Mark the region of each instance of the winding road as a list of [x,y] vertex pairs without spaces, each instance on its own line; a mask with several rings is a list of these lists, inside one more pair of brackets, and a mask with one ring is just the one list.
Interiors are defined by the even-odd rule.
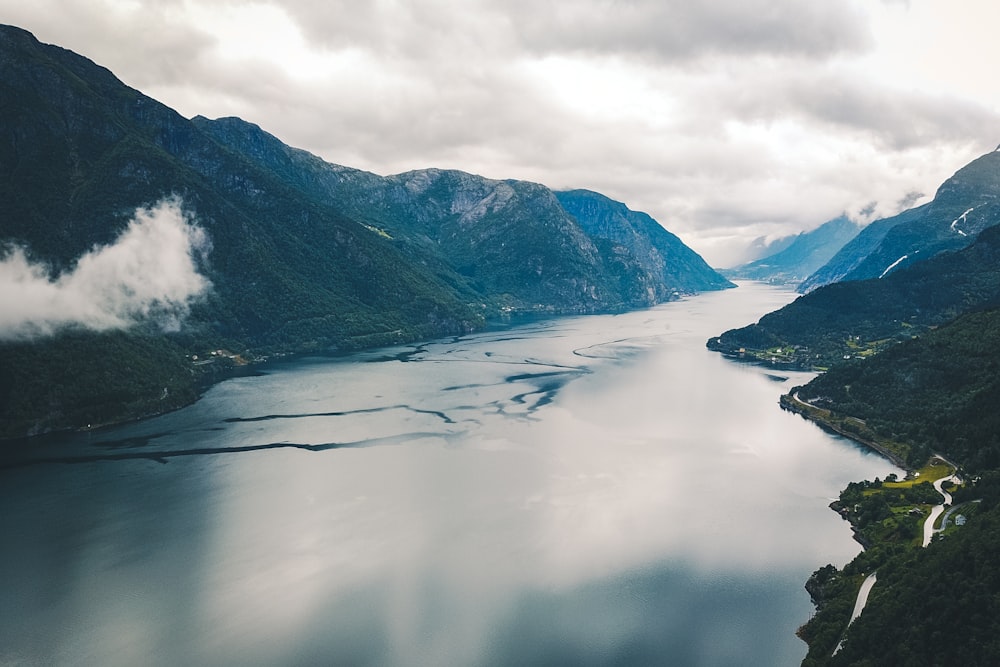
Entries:
[[953,501],[951,494],[945,491],[943,488],[944,483],[949,481],[957,483],[961,483],[960,479],[957,475],[953,474],[950,476],[938,479],[933,484],[934,488],[942,495],[944,502],[932,508],[931,512],[924,524],[923,539],[922,544],[923,548],[929,545],[933,536],[936,531],[934,527],[937,519]]
[[[930,543],[934,534],[942,529],[935,530],[935,524],[938,518],[953,501],[951,494],[944,490],[943,485],[949,481],[961,485],[961,479],[954,473],[946,477],[939,478],[933,482],[933,486],[943,498],[943,502],[933,507],[930,514],[924,523],[922,547],[927,547]],[[877,581],[876,572],[872,572],[864,581],[859,591],[851,617],[848,623],[848,627],[859,617],[865,606],[871,591]],[[843,643],[843,638],[834,649],[833,655],[839,651]],[[955,466],[942,457],[935,455],[954,469]]]

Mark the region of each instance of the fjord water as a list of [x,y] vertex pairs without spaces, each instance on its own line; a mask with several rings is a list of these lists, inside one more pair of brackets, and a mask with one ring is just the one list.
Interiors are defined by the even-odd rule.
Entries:
[[334,359],[297,360],[219,384],[188,409],[131,425],[37,442],[30,453],[8,453],[7,461],[54,458],[78,461],[24,465],[0,470],[0,663],[106,665],[531,665],[795,665],[807,648],[793,633],[813,611],[803,583],[813,570],[829,562],[842,565],[858,552],[847,525],[826,506],[849,481],[892,473],[891,464],[778,408],[778,396],[811,375],[734,363],[704,349],[708,336],[751,322],[795,297],[786,290],[746,283],[736,290],[703,295],[640,312],[550,320],[464,337]]

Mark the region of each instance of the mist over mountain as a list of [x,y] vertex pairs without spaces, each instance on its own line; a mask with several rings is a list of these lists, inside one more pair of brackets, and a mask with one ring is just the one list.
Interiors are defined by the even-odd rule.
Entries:
[[787,246],[774,253],[740,266],[722,271],[729,278],[797,284],[831,260],[839,250],[859,233],[860,227],[844,215],[843,215],[824,223],[814,230],[803,232],[793,237]]
[[805,293],[818,287],[844,279],[866,259],[879,245],[893,227],[923,218],[929,203],[905,211],[895,216],[873,221],[862,229],[849,241],[845,244],[822,266],[818,268],[801,282],[797,288],[798,292]]
[[46,264],[30,261],[27,249],[10,245],[0,266],[0,339],[28,339],[40,336],[50,336],[65,328],[79,328],[97,331],[124,329],[146,322],[156,323],[163,331],[177,331],[195,301],[203,298],[212,285],[199,271],[198,260],[206,257],[209,250],[204,231],[186,219],[175,202],[164,201],[153,209],[137,211],[135,218],[112,244],[94,248],[77,259],[73,267],[55,276]]
[[855,242],[849,243],[827,263],[804,281],[800,287],[803,292],[840,280],[859,280],[882,277],[911,264],[926,260],[943,251],[960,249],[970,244],[982,230],[1000,223],[1000,153],[994,151],[978,158],[960,169],[940,186],[931,202],[903,212],[896,216],[874,222],[865,229]]
[[761,236],[754,239],[744,250],[743,255],[736,266],[752,262],[778,253],[790,246],[799,234],[792,234],[772,239],[765,236]]
[[[25,30],[3,25],[0,30],[0,98],[15,102],[0,105],[0,215],[0,300],[8,305],[1,320],[0,368],[25,382],[0,397],[4,436],[120,419],[169,409],[190,400],[195,385],[228,359],[259,360],[277,354],[354,349],[472,331],[492,318],[527,313],[595,313],[644,307],[698,291],[731,286],[652,219],[607,221],[599,233],[569,212],[551,190],[534,182],[488,179],[459,171],[427,169],[386,177],[332,164],[287,145],[255,125],[235,118],[190,120],[124,84],[108,70],[70,51],[40,43]],[[133,357],[160,348],[166,361],[153,373]],[[196,355],[223,348],[228,352],[209,367],[189,363]],[[74,378],[72,383],[47,381],[55,377]]]

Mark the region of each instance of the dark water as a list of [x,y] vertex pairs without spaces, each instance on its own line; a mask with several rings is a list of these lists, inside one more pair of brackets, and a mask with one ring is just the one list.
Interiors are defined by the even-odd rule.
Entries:
[[706,337],[753,320],[793,298],[791,293],[758,285],[749,285],[627,315],[572,318],[336,360],[302,360],[218,385],[190,408],[143,423],[40,443],[30,457],[78,461],[37,464],[0,471],[0,663],[96,665],[634,665],[796,665],[806,649],[793,633],[813,611],[802,583],[814,569],[828,562],[843,564],[859,551],[846,524],[826,506],[847,482],[893,472],[892,465],[777,408],[779,394],[810,376],[731,363],[703,348]]

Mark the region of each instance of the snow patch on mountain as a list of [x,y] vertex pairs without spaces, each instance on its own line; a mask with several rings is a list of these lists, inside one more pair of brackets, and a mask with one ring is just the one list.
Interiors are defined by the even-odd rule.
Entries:
[[898,259],[887,267],[882,273],[879,277],[879,279],[883,278],[886,275],[893,269],[910,256],[908,255],[904,255]]
[[971,207],[965,211],[962,215],[957,218],[951,223],[950,228],[953,231],[963,236],[967,236],[967,234],[963,231],[957,227],[959,222],[966,223],[968,214],[972,212],[976,207]]

